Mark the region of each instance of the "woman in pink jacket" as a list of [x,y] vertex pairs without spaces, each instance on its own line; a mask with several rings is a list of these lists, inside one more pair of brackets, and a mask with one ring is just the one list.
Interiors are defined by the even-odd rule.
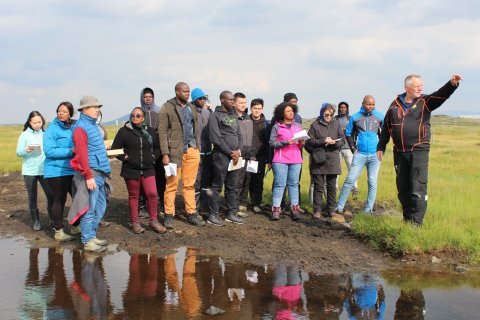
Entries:
[[288,188],[288,193],[291,203],[292,219],[297,221],[300,217],[299,196],[299,180],[300,172],[303,161],[301,154],[301,150],[304,144],[304,140],[294,141],[293,137],[295,133],[303,130],[300,124],[294,122],[294,116],[297,111],[297,106],[289,102],[285,102],[278,105],[274,111],[274,118],[276,122],[272,129],[270,137],[270,147],[274,149],[274,153],[272,161],[272,167],[274,175],[274,180],[272,194],[272,213],[271,220],[278,220],[281,212],[281,201],[286,185]]

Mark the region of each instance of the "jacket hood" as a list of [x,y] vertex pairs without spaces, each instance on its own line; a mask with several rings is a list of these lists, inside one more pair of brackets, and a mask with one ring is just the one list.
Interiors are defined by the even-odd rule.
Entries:
[[[319,117],[323,122],[324,120],[324,116],[323,116],[325,108],[328,106],[332,106],[334,109],[335,111],[336,107],[335,105],[331,103],[325,102],[326,103],[322,103],[322,105],[320,109],[319,115],[318,119]],[[333,117],[332,118],[333,120]]]
[[[337,116],[340,117],[344,117],[349,115],[349,107],[348,103],[347,103],[343,101],[338,104]],[[347,109],[346,114],[341,114],[340,111],[340,105],[343,104],[347,107]]]
[[233,111],[234,113],[235,111],[233,109],[233,108],[229,110],[223,106],[221,104],[219,107],[218,105],[215,109],[216,112],[229,113]]
[[374,113],[376,109],[375,108],[370,112],[368,112],[364,109],[363,104],[360,108],[360,112],[363,114],[367,115],[368,114],[372,114]]
[[[153,89],[147,87],[141,90],[140,99],[141,106],[144,110],[149,111],[153,110],[155,106],[155,95]],[[152,95],[153,95],[153,99],[151,104],[146,104],[144,101],[143,96],[145,91],[151,91]]]

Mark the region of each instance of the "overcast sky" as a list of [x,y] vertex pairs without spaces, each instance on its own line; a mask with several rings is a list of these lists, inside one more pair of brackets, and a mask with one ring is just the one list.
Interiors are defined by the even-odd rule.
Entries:
[[253,1],[133,0],[71,1],[51,0],[0,0],[0,123],[22,123],[31,110],[39,110],[50,121],[59,102],[66,100],[78,106],[81,96],[88,94],[97,96],[103,104],[104,120],[111,120],[127,113],[138,104],[141,88],[149,86],[155,90],[155,101],[159,105],[174,95],[174,85],[181,80],[187,82],[191,88],[200,87],[210,96],[213,103],[218,104],[218,95],[223,90],[246,93],[248,100],[262,96],[266,103],[265,113],[270,117],[274,105],[281,102],[285,92],[295,92],[299,99],[300,114],[306,118],[314,118],[323,102],[349,101],[352,111],[358,111],[363,95],[370,94],[375,96],[378,110],[385,111],[396,95],[403,92],[403,79],[409,72],[423,75],[425,93],[431,93],[440,87],[455,73],[460,73],[465,80],[457,91],[436,113],[479,112],[480,46],[480,1],[411,0],[405,1],[342,0],[305,1],[257,0]]

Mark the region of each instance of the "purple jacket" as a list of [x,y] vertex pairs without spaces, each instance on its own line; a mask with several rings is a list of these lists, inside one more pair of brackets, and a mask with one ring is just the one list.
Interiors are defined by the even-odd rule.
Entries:
[[270,147],[274,148],[274,154],[272,162],[282,163],[287,164],[303,164],[303,159],[301,153],[302,147],[296,143],[292,144],[288,144],[288,140],[293,138],[294,134],[303,130],[300,124],[294,122],[290,128],[286,125],[282,123],[277,123],[273,126],[270,137]]

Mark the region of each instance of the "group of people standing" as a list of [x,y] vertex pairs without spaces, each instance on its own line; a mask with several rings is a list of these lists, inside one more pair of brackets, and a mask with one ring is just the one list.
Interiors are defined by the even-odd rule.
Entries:
[[[423,86],[420,75],[408,75],[404,83],[406,92],[398,96],[390,106],[385,117],[375,109],[375,97],[366,95],[358,112],[350,116],[348,102],[339,103],[338,115],[335,104],[324,103],[317,118],[308,129],[308,137],[302,134],[302,119],[298,112],[298,97],[293,93],[284,94],[284,101],[275,107],[273,118],[269,122],[263,113],[264,101],[258,98],[251,101],[249,115],[246,95],[224,91],[220,94],[220,105],[213,111],[203,90],[199,88],[192,89],[184,82],[176,83],[174,97],[159,107],[154,103],[154,92],[150,87],[141,90],[141,106],[133,108],[129,119],[118,132],[109,148],[122,151],[115,156],[122,162],[121,175],[126,183],[133,233],[145,232],[138,215],[145,206],[148,210],[149,227],[161,234],[174,227],[175,201],[180,177],[187,221],[194,226],[203,226],[207,223],[223,227],[224,221],[240,224],[245,222],[249,200],[253,212],[260,213],[262,209],[263,180],[267,169],[273,169],[271,220],[279,220],[287,188],[293,221],[301,216],[299,184],[302,168],[304,147],[310,155],[309,168],[314,191],[314,218],[320,219],[322,215],[333,218],[343,215],[349,193],[355,198],[359,195],[356,182],[364,166],[368,173],[368,194],[364,212],[372,213],[376,194],[378,170],[387,144],[392,136],[398,190],[405,220],[421,226],[426,209],[427,195],[426,187],[430,133],[430,112],[437,108],[454,92],[462,78],[454,74],[448,83],[431,95],[422,95]],[[73,121],[74,108],[70,102],[61,102],[57,108],[57,116],[44,132],[45,119],[38,111],[31,111],[18,142],[17,155],[23,158],[22,174],[26,184],[34,230],[41,230],[37,202],[37,183],[41,185],[48,199],[48,212],[55,230],[55,240],[68,241],[74,237],[64,232],[63,213],[68,192],[74,196],[68,218],[71,225],[79,227],[85,250],[103,251],[107,241],[96,238],[96,232],[106,209],[110,187],[107,178],[111,171],[104,141],[105,132],[98,123],[102,105],[95,96],[84,96],[79,105],[80,119]],[[345,160],[349,172],[336,203],[336,192],[341,171],[340,157]],[[220,194],[223,188],[226,208],[224,220],[220,216]],[[162,224],[158,220],[158,207],[164,214]],[[324,192],[327,200],[326,206],[321,208]]]

